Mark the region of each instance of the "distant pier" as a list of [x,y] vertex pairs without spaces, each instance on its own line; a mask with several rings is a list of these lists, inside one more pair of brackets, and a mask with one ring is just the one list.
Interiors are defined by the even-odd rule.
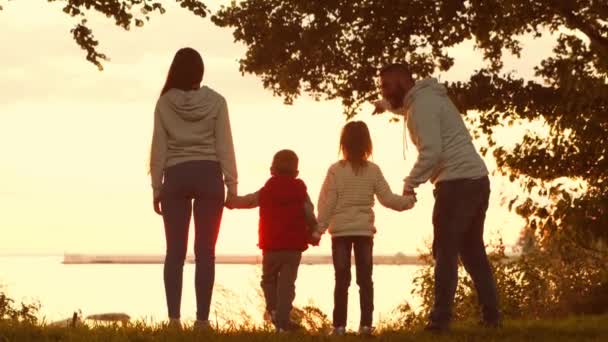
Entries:
[[[64,254],[63,264],[162,264],[164,261],[164,255],[138,255],[84,254]],[[420,265],[424,264],[418,256],[396,255],[376,255],[374,258],[374,265]],[[216,258],[216,264],[249,265],[257,265],[262,263],[262,255],[218,255]],[[308,255],[304,254],[301,263],[307,265],[332,265],[332,257],[329,255]],[[194,264],[194,256],[190,255],[186,259],[186,263]],[[354,257],[352,263],[354,266]]]

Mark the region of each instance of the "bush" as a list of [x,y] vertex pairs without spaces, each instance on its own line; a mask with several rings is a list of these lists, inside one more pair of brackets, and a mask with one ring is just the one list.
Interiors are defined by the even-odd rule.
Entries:
[[0,292],[0,322],[6,322],[4,321],[15,322],[28,323],[35,324],[38,322],[38,318],[37,318],[40,307],[39,303],[24,304],[16,305],[14,301],[10,298],[6,296],[3,292]]
[[[536,249],[518,257],[507,257],[502,239],[492,246],[492,251],[489,255],[497,285],[501,310],[504,317],[510,319],[532,319],[562,317],[574,314],[599,314],[608,312],[608,255],[592,253],[574,244],[562,243],[542,249]],[[433,259],[429,252],[420,257],[427,263],[419,272],[414,281],[416,285],[413,294],[422,298],[421,310],[414,312],[406,305],[402,306],[395,319],[402,328],[407,328],[413,324],[418,324],[427,317],[433,305],[434,291]],[[473,283],[461,266],[454,307],[454,320],[472,319],[480,314]]]
[[308,305],[301,308],[294,307],[291,314],[291,320],[296,324],[303,327],[307,331],[313,333],[322,333],[330,331],[332,326],[326,314],[322,312],[319,308],[311,305]]

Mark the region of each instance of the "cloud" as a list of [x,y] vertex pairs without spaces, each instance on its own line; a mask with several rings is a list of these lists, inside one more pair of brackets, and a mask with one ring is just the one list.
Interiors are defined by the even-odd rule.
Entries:
[[[201,52],[207,65],[207,80],[225,85],[242,84],[243,79],[238,70],[237,58],[244,54],[244,48],[233,43],[230,31],[216,27],[209,20],[197,17],[171,3],[167,5],[168,11],[165,15],[157,15],[143,27],[127,32],[115,26],[111,20],[96,14],[89,15],[89,22],[101,44],[100,49],[111,57],[111,61],[105,63],[105,72],[100,72],[85,60],[84,52],[73,42],[69,32],[75,20],[64,14],[54,3],[45,7],[25,1],[11,3],[11,7],[0,13],[2,32],[0,43],[3,48],[3,67],[0,71],[1,103],[44,101],[71,97],[76,101],[104,101],[129,102],[153,98],[158,94],[172,58],[176,50],[184,46],[193,46]],[[239,96],[246,96],[251,92],[243,91]],[[255,85],[251,78],[244,83]],[[31,19],[24,23],[23,18]]]

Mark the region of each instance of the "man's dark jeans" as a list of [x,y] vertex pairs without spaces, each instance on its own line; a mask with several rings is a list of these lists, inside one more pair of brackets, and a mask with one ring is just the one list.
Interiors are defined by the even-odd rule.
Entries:
[[164,281],[169,317],[175,319],[180,318],[180,314],[182,290],[183,268],[188,246],[188,235],[191,216],[194,216],[195,236],[194,249],[196,262],[195,273],[195,286],[197,306],[197,320],[208,320],[215,275],[215,247],[218,235],[223,211],[224,199],[224,184],[221,169],[219,163],[211,161],[189,161],[167,168],[165,172],[161,201],[166,240],[166,255],[164,267]]
[[302,255],[302,251],[292,250],[279,250],[275,251],[267,250],[263,252],[263,271],[261,285],[266,302],[266,308],[269,313],[275,312],[274,322],[277,328],[284,329],[289,329],[290,313],[292,309],[292,304],[295,297],[295,284]]
[[332,237],[332,255],[335,273],[334,307],[333,316],[333,327],[345,327],[347,320],[348,292],[351,280],[351,252],[354,248],[355,263],[356,265],[356,281],[359,287],[361,315],[360,326],[371,326],[374,307],[373,301],[374,295],[372,275],[373,269],[373,237],[365,236]]
[[442,326],[447,326],[451,319],[452,309],[458,278],[458,256],[474,282],[482,312],[484,321],[492,324],[498,322],[499,316],[496,286],[486,252],[483,238],[485,217],[488,206],[490,191],[490,185],[488,177],[477,179],[465,179],[437,182],[434,192],[435,202],[433,213],[434,238],[433,245],[433,253],[436,262],[435,269],[435,301],[430,317],[431,323]]

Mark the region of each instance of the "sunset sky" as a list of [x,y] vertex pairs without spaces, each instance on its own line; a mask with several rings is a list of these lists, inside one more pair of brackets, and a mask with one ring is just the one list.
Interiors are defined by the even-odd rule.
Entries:
[[[90,16],[90,23],[101,43],[101,50],[111,57],[102,73],[84,59],[84,54],[72,40],[69,31],[76,21],[61,12],[61,6],[33,0],[6,2],[0,14],[0,63],[0,147],[0,253],[163,253],[165,244],[161,217],[153,213],[150,183],[147,171],[154,106],[173,55],[178,48],[190,45],[202,54],[206,67],[204,83],[223,94],[228,102],[236,148],[241,194],[256,191],[266,180],[272,155],[279,149],[290,148],[300,155],[300,173],[315,203],[327,168],[338,158],[338,134],[345,121],[340,102],[316,102],[304,96],[289,107],[262,87],[260,80],[251,75],[240,76],[237,59],[244,55],[245,47],[234,43],[230,30],[217,28],[207,19],[201,19],[169,3],[165,16],[155,16],[143,28],[125,32],[104,17]],[[432,186],[427,184],[418,190],[419,204],[412,211],[397,213],[377,206],[376,254],[415,253],[431,239]],[[369,104],[357,119],[365,121],[370,127],[375,146],[374,161],[380,165],[394,191],[400,192],[403,180],[413,164],[416,154],[412,144],[403,159],[403,123],[389,123],[390,116],[371,117]],[[225,211],[217,249],[218,254],[257,254],[257,211]],[[486,226],[488,238],[500,232],[507,244],[515,243],[523,221],[501,205],[501,198],[518,190],[504,178],[493,176],[491,205]],[[442,81],[464,79],[482,65],[480,54],[471,44],[464,44],[451,51],[457,62],[451,71],[440,76]],[[510,60],[506,67],[529,78],[534,67],[551,48],[551,40],[528,41],[522,60]],[[516,141],[522,130],[506,129],[501,139],[505,142]],[[329,241],[326,236],[314,253],[330,253]],[[493,160],[486,159],[491,170],[495,168]]]

